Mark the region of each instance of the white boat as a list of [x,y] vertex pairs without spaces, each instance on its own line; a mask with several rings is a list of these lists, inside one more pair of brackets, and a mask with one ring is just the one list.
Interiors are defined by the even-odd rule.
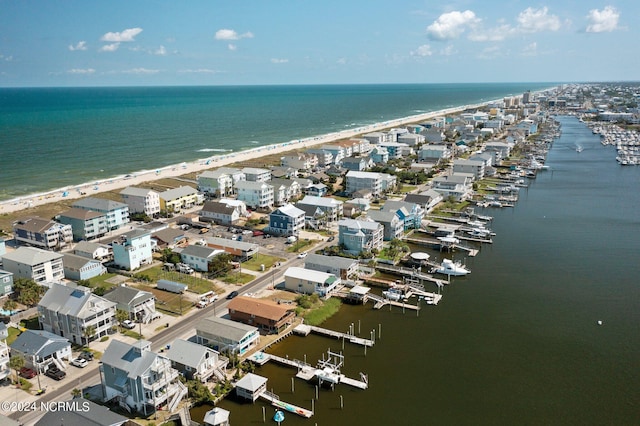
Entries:
[[583,151],[583,147],[579,145],[576,148],[576,152],[580,153],[581,152]]
[[468,274],[472,271],[469,270],[463,265],[459,262],[454,262],[449,259],[444,259],[439,267],[435,268],[434,272],[450,276],[463,276]]
[[468,234],[473,237],[480,238],[487,238],[491,236],[492,232],[489,230],[485,228],[474,228],[470,231],[467,231],[467,235]]
[[400,289],[394,288],[389,288],[391,289],[382,292],[385,298],[392,301],[398,301],[404,298],[404,294],[403,293]]

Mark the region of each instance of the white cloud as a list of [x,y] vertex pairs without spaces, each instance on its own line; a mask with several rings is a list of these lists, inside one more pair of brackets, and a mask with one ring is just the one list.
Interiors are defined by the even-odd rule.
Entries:
[[287,59],[271,58],[271,63],[278,64],[287,63],[290,61]]
[[121,32],[110,32],[106,33],[101,37],[101,41],[114,42],[130,42],[135,41],[135,37],[144,30],[140,28],[132,28],[130,29],[126,29]]
[[124,74],[143,74],[141,75],[155,74],[159,73],[159,70],[148,69],[144,68],[134,68],[132,69],[123,71]]
[[13,55],[5,56],[1,54],[0,55],[0,59],[3,60],[7,62],[11,62],[13,59]]
[[537,42],[533,42],[526,46],[525,46],[521,53],[522,56],[537,56],[538,52],[537,47]]
[[412,56],[416,56],[423,57],[431,56],[433,53],[430,46],[427,44],[419,46],[416,50],[410,52],[411,57]]
[[481,21],[476,17],[475,13],[469,10],[465,10],[464,12],[456,11],[442,14],[437,20],[427,27],[427,33],[429,37],[434,40],[445,40],[459,37],[466,29],[472,27]]
[[70,69],[68,72],[69,74],[84,75],[94,74],[96,69],[90,68],[87,69]]
[[205,69],[201,68],[199,69],[187,69],[178,71],[178,72],[183,73],[203,74],[213,74],[218,73],[218,71],[210,69]]
[[561,25],[560,20],[557,16],[548,14],[548,8],[544,7],[541,9],[534,9],[530,7],[519,14],[517,20],[519,25],[518,28],[521,32],[531,33],[543,31],[556,31],[560,29]]
[[586,29],[587,32],[599,33],[600,32],[611,32],[617,29],[620,15],[618,11],[613,6],[607,6],[602,10],[592,9],[587,16],[587,18],[590,22]]
[[163,56],[167,55],[167,52],[165,47],[161,45],[160,45],[158,49],[156,49],[153,53],[156,55]]
[[69,45],[68,48],[71,51],[75,51],[79,50],[82,51],[87,50],[87,48],[86,41],[81,41],[74,45]]
[[232,51],[236,51],[237,49],[237,45],[230,43],[228,45],[228,50]]
[[453,45],[449,45],[442,49],[441,48],[440,54],[443,56],[451,56],[457,54],[458,52]]
[[229,29],[221,29],[216,32],[214,36],[216,40],[238,40],[244,38],[253,38],[254,36],[252,32],[247,32],[243,34],[238,34],[235,30]]
[[105,45],[100,48],[99,51],[104,52],[113,52],[117,50],[118,50],[120,43],[113,43],[111,44]]
[[486,41],[502,41],[508,36],[513,33],[513,29],[509,24],[504,24],[497,27],[486,30],[477,30],[468,36],[471,41],[483,42]]

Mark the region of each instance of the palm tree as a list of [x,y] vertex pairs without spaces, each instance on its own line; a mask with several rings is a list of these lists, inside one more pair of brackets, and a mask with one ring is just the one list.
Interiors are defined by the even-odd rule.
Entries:
[[121,332],[121,326],[122,322],[128,319],[129,319],[129,313],[126,311],[122,309],[117,309],[116,312],[116,320],[118,321],[118,325]]
[[82,333],[86,340],[86,344],[87,348],[89,346],[89,342],[91,339],[96,333],[96,327],[92,325],[88,325],[83,329],[83,333]]
[[81,396],[82,392],[80,389],[76,388],[74,388],[71,392],[72,397],[75,399],[75,398],[79,398]]
[[25,365],[25,358],[19,355],[13,355],[15,356],[11,356],[10,360],[9,365],[11,369],[15,370],[16,374],[16,383],[19,383],[19,372]]

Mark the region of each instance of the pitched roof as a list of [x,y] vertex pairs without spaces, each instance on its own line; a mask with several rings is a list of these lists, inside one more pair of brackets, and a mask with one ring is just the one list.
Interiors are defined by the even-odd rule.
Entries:
[[121,209],[128,208],[126,204],[106,199],[89,197],[87,198],[81,199],[73,203],[72,207],[77,208],[81,208],[87,210],[91,210],[105,212]]
[[103,298],[121,305],[125,305],[134,306],[146,300],[153,299],[154,295],[149,292],[126,286],[117,286],[111,291],[105,294]]
[[257,328],[237,322],[215,316],[210,316],[199,321],[195,327],[196,331],[201,331],[208,334],[219,336],[234,342],[238,342],[244,338],[249,334],[257,332]]
[[141,197],[145,197],[149,195],[150,194],[155,193],[156,192],[150,189],[134,187],[127,187],[120,192],[121,195],[137,196]]
[[20,247],[12,252],[5,253],[2,257],[6,260],[11,260],[15,262],[33,266],[57,260],[63,257],[62,253],[57,253],[33,247]]
[[169,350],[166,355],[171,361],[185,365],[196,369],[202,362],[208,352],[213,352],[213,350],[199,344],[190,341],[179,339],[175,339],[171,345]]
[[144,340],[138,341],[131,345],[127,343],[117,340],[112,340],[103,354],[101,361],[105,365],[114,367],[122,371],[127,372],[127,376],[134,379],[145,373],[153,364],[159,355],[147,349],[151,343]]
[[42,233],[48,229],[53,226],[60,226],[56,222],[38,217],[30,217],[18,221],[14,223],[14,228],[26,230],[32,232]]
[[206,212],[219,213],[217,214],[232,215],[236,209],[232,206],[225,203],[214,201],[208,201],[204,203],[204,204],[201,210]]
[[[44,416],[39,419],[34,426],[66,425],[64,426],[119,426],[125,424],[129,419],[112,411],[108,408],[83,398],[65,402],[65,407],[71,407],[74,409],[66,410],[47,410]],[[78,405],[70,404],[73,402],[78,402]]]
[[171,189],[160,193],[160,198],[167,200],[172,200],[186,196],[187,196],[199,193],[197,190],[189,186],[179,186],[181,187]]
[[42,358],[44,358],[70,345],[69,340],[65,338],[43,330],[26,330],[20,334],[14,342],[9,346],[13,349],[26,355],[37,355]]
[[289,267],[283,276],[299,279],[313,282],[318,283],[334,282],[337,277],[333,274],[323,272],[315,270],[308,269],[297,267]]
[[357,260],[338,256],[327,256],[318,254],[310,253],[305,259],[305,268],[307,264],[324,265],[335,267],[342,269],[348,269],[353,266],[354,263],[357,263]]
[[79,286],[74,287],[61,284],[53,283],[37,305],[58,313],[74,317],[83,318],[93,315],[115,306],[115,303],[94,294],[88,288]]
[[234,311],[256,315],[254,316],[264,318],[275,320],[279,320],[288,313],[287,312],[293,309],[293,307],[286,305],[280,305],[274,302],[244,296],[240,296],[231,300],[227,306],[230,311]]
[[85,266],[89,263],[101,263],[94,259],[90,259],[90,258],[78,255],[69,253],[63,253],[63,265],[65,269],[77,270]]
[[303,216],[305,215],[305,211],[304,211],[299,208],[298,208],[291,204],[287,204],[283,206],[282,206],[275,210],[272,214],[277,214],[278,212],[281,214],[291,217],[296,217]]
[[83,209],[81,208],[72,208],[60,214],[60,216],[75,219],[84,220],[88,220],[101,217],[106,217],[106,213],[97,211]]

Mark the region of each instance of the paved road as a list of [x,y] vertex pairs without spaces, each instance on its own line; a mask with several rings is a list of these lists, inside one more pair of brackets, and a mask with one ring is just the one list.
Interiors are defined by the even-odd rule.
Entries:
[[[149,339],[152,343],[152,350],[158,351],[178,338],[187,338],[193,335],[195,325],[200,319],[213,315],[221,316],[226,310],[229,300],[221,299],[213,304],[186,317],[177,324],[161,331]],[[71,399],[71,391],[75,388],[93,386],[101,383],[98,363],[93,362],[84,369],[82,376],[64,383],[57,388],[41,396],[38,402],[62,401]],[[282,282],[284,273],[288,267],[301,266],[305,260],[296,257],[283,263],[280,267],[262,275],[244,286],[239,290],[240,294],[259,291],[272,284]],[[35,411],[33,412],[16,412],[9,416],[15,420],[19,420],[22,424],[27,425],[33,424],[45,412]],[[317,250],[326,247],[330,243],[324,242],[313,248]]]

